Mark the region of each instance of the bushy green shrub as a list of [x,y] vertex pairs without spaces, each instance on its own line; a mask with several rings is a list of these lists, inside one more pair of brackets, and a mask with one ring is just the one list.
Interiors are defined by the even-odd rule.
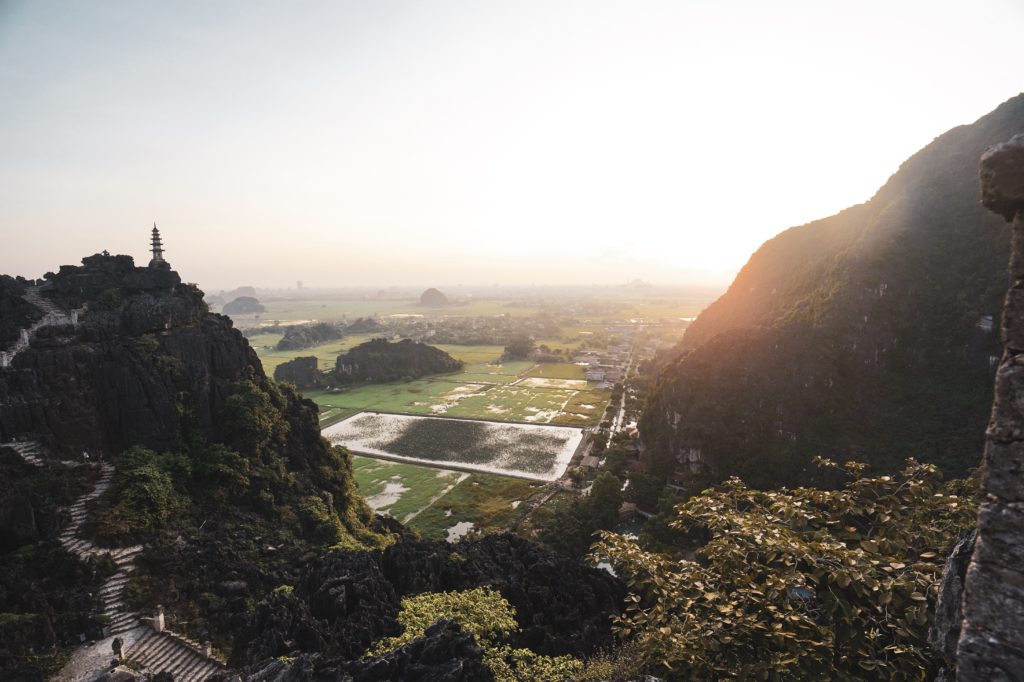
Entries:
[[626,614],[617,621],[618,634],[641,643],[648,667],[676,679],[921,679],[934,672],[938,659],[925,640],[934,609],[944,558],[959,532],[973,525],[977,506],[963,480],[944,485],[935,467],[911,461],[895,476],[863,477],[863,465],[846,464],[849,483],[839,491],[808,488],[757,491],[732,478],[718,491],[707,491],[676,508],[678,518],[672,525],[681,531],[703,533],[710,537],[697,562],[645,551],[633,540],[607,532],[595,547],[594,558],[609,561],[633,588]]
[[582,670],[582,663],[571,656],[553,657],[539,655],[527,649],[515,649],[503,641],[518,630],[513,607],[500,594],[485,587],[456,592],[427,593],[403,599],[398,620],[404,631],[399,635],[379,641],[366,655],[373,656],[391,651],[416,638],[423,636],[426,629],[438,621],[444,619],[455,621],[474,636],[484,651],[484,662],[493,672],[497,682],[563,682]]
[[146,448],[136,447],[123,452],[118,459],[116,473],[108,499],[114,500],[112,505],[99,511],[95,527],[99,536],[109,541],[137,539],[140,533],[149,533],[162,527],[184,507],[183,497],[175,484],[191,475],[191,465],[188,459],[176,453],[166,453],[158,454]]

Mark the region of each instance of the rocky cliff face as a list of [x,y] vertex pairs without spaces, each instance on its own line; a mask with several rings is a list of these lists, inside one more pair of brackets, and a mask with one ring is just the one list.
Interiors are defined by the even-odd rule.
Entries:
[[42,317],[42,312],[23,299],[28,282],[5,275],[0,275],[0,348],[6,348],[15,342],[18,338],[20,329],[28,327],[33,322]]
[[290,383],[301,389],[307,388],[318,387],[325,381],[325,374],[318,369],[318,359],[314,356],[302,356],[279,365],[275,368],[274,375],[275,381]]
[[1006,281],[1004,255],[1008,240],[997,219],[977,202],[976,162],[984,148],[1024,130],[1024,96],[1018,96],[973,124],[948,131],[902,165],[871,200],[826,219],[788,230],[764,244],[751,258],[727,292],[696,319],[672,358],[662,367],[640,429],[655,458],[693,468],[708,468],[718,477],[737,474],[755,485],[797,484],[805,481],[805,465],[814,454],[861,460],[889,469],[911,456],[936,463],[956,475],[977,464],[999,346],[994,322]]
[[[1008,142],[988,149],[981,161],[982,197],[986,206],[1012,223],[1012,246],[1009,269],[1013,281],[1005,297],[1002,318],[1002,337],[1005,349],[995,378],[995,399],[987,432],[982,481],[983,502],[980,510],[977,537],[963,583],[962,620],[955,656],[956,679],[968,682],[987,680],[1019,680],[1024,672],[1024,135],[1018,135]],[[955,582],[955,576],[947,575],[946,586]]]
[[82,449],[113,453],[135,444],[163,450],[179,446],[184,430],[191,429],[216,441],[218,435],[216,415],[222,410],[233,383],[251,374],[263,374],[257,357],[227,317],[207,313],[200,290],[182,283],[175,271],[135,267],[128,256],[97,256],[86,258],[81,267],[65,266],[52,277],[47,296],[67,309],[89,306],[77,327],[47,327],[38,331],[29,348],[15,357],[10,368],[0,371],[0,441],[24,436],[44,441],[54,452],[76,456]]
[[[359,660],[370,644],[384,636],[399,634],[396,618],[401,598],[426,592],[459,591],[486,585],[501,593],[515,610],[520,631],[510,644],[542,654],[586,656],[612,644],[610,616],[618,612],[625,592],[623,583],[604,572],[555,555],[523,539],[509,535],[492,535],[477,541],[458,543],[403,541],[376,554],[337,552],[309,561],[291,591],[275,593],[259,604],[239,636],[233,662],[247,672],[240,679],[260,680],[270,673],[284,679],[320,679],[310,671],[339,670],[366,680],[415,679],[460,680],[490,679],[489,671],[480,663],[480,651],[470,646],[473,640],[445,625],[427,630],[425,639],[382,657]],[[460,677],[464,672],[450,665],[461,660],[464,665],[479,666],[479,676]],[[442,650],[446,655],[426,661],[415,662],[424,648]],[[417,664],[424,678],[395,673]],[[277,658],[300,656],[291,665],[277,665]]]

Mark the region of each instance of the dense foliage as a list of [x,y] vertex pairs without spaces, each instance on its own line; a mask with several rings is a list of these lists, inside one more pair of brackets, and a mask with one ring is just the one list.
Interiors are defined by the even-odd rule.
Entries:
[[290,459],[288,442],[292,427],[285,415],[290,399],[283,393],[291,389],[251,378],[236,383],[220,418],[224,442],[186,441],[180,451],[159,453],[138,446],[118,455],[115,479],[92,521],[95,534],[111,543],[137,541],[171,528],[185,528],[212,510],[229,517],[233,512],[256,511],[266,520],[316,545],[375,546],[384,540],[368,529],[372,514],[354,488],[348,451],[322,443],[321,458],[315,462],[301,462]]
[[944,559],[958,534],[973,524],[976,511],[971,486],[960,480],[944,484],[935,466],[910,461],[898,475],[865,477],[862,464],[847,464],[843,468],[851,480],[837,491],[806,488],[757,491],[734,479],[677,507],[676,530],[707,538],[696,562],[645,551],[633,540],[606,532],[595,548],[595,557],[609,562],[630,581],[633,590],[626,615],[618,619],[618,632],[641,645],[648,668],[675,679],[923,679],[934,672],[939,662],[925,639],[932,618]]
[[534,351],[535,345],[533,339],[525,335],[519,334],[510,339],[504,349],[503,358],[507,360],[523,360],[529,357],[530,353]]
[[331,374],[331,381],[338,385],[358,383],[377,383],[393,381],[407,381],[427,375],[458,371],[464,364],[442,350],[429,345],[407,339],[392,343],[384,338],[370,340],[357,346],[338,356],[335,369]]
[[581,670],[582,664],[571,656],[552,657],[539,655],[527,649],[511,647],[506,641],[517,629],[514,609],[500,594],[484,587],[464,591],[427,593],[403,599],[397,621],[403,630],[400,635],[380,640],[367,655],[374,656],[393,650],[423,634],[426,629],[439,620],[445,619],[454,621],[476,637],[478,644],[484,648],[484,661],[494,674],[496,682],[562,682]]
[[600,530],[613,530],[619,519],[619,511],[623,498],[620,480],[610,472],[604,470],[595,479],[589,495],[574,499],[570,503],[556,507],[551,516],[543,521],[539,540],[551,549],[575,557],[583,557],[592,543],[594,533]]

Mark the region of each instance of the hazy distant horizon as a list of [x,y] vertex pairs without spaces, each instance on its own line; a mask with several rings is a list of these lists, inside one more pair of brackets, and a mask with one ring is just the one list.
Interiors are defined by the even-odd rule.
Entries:
[[148,231],[155,220],[164,235],[168,259],[185,278],[213,291],[246,285],[285,289],[301,279],[309,287],[464,284],[613,284],[638,278],[662,285],[726,285],[761,243],[787,228],[825,217],[870,198],[905,159],[949,128],[974,121],[1023,89],[1016,68],[1024,6],[1016,0],[865,2],[854,5],[791,0],[766,5],[750,0],[713,3],[577,1],[504,3],[434,2],[172,3],[118,0],[101,3],[38,0],[0,2],[0,272],[34,277],[104,249],[147,262]]

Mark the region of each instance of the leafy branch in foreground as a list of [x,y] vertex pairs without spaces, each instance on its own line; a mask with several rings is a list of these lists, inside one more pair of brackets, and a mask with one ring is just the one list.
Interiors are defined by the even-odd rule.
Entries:
[[[752,490],[735,478],[676,507],[675,529],[706,534],[710,539],[700,550],[696,562],[644,551],[633,539],[605,532],[592,551],[596,559],[608,561],[630,582],[627,613],[616,621],[618,635],[641,642],[647,667],[677,679],[924,679],[940,662],[926,642],[945,556],[958,534],[973,525],[977,508],[970,484],[961,480],[944,484],[936,467],[911,460],[897,476],[865,477],[863,464],[842,465],[850,479],[843,489]],[[837,467],[827,460],[817,460],[821,466]]]
[[505,641],[519,629],[515,619],[515,610],[501,594],[486,587],[482,587],[463,591],[426,593],[402,599],[398,621],[403,630],[400,635],[381,640],[366,654],[371,657],[391,651],[416,638],[421,637],[429,626],[442,619],[448,619],[460,624],[465,630],[473,634],[478,644],[483,648],[484,662],[491,670],[497,682],[561,682],[572,677],[582,669],[582,663],[570,656],[551,657],[537,654],[528,649],[512,647]]

